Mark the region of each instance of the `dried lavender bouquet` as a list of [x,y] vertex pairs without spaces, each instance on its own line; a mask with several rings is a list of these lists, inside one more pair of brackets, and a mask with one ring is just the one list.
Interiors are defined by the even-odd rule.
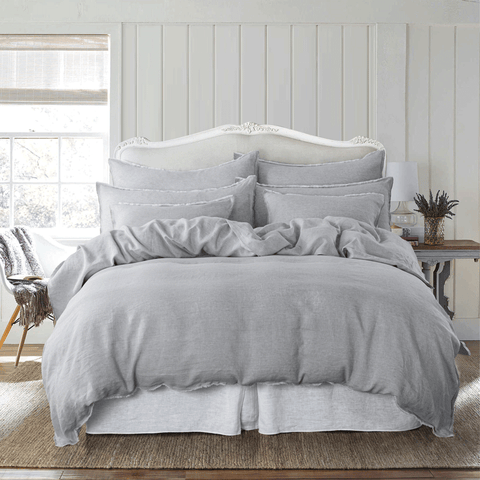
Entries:
[[434,198],[431,189],[429,201],[422,195],[417,193],[414,200],[418,208],[416,211],[424,215],[425,219],[425,234],[424,243],[428,245],[440,245],[444,243],[444,218],[451,218],[455,215],[451,210],[459,203],[458,200],[450,200],[447,194],[444,190],[441,195],[439,190]]
[[418,208],[416,211],[422,214],[426,217],[446,217],[451,219],[456,214],[452,212],[452,208],[459,204],[459,200],[450,200],[448,195],[444,190],[440,196],[440,190],[438,190],[434,200],[432,192],[430,189],[430,198],[428,202],[424,195],[417,193],[414,200]]

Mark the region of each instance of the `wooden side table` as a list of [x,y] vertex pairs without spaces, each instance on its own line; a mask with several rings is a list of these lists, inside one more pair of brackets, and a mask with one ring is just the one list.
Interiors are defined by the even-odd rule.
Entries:
[[[445,283],[450,275],[451,260],[466,259],[473,259],[478,262],[480,255],[480,243],[470,240],[445,240],[445,244],[434,246],[422,244],[413,248],[417,256],[418,260],[422,262],[422,270],[425,276],[426,280],[432,284],[434,288],[433,292],[440,304],[445,310],[452,320],[455,313],[448,308],[448,297],[445,296]],[[433,284],[431,280],[430,266],[435,266],[433,274]]]

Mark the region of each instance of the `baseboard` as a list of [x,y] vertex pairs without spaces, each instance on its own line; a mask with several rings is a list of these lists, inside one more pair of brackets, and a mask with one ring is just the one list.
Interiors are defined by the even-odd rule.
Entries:
[[462,340],[480,340],[480,318],[454,318],[453,325],[455,331],[458,337]]

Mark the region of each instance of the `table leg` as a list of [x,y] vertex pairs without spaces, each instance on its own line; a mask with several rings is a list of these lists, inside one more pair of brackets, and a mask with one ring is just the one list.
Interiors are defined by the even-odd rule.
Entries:
[[435,272],[434,285],[435,289],[434,292],[437,299],[440,304],[444,309],[449,316],[452,321],[454,314],[455,313],[448,308],[448,297],[445,296],[445,281],[449,278],[450,274],[451,261],[447,261],[443,263],[443,269],[439,270],[439,265],[435,268]]
[[430,267],[428,263],[426,262],[422,262],[422,271],[425,277],[426,281],[430,283]]
[[438,273],[440,269],[441,265],[443,268],[443,264],[440,263],[440,262],[435,264],[435,268],[434,268],[432,285],[433,287],[433,293],[438,302],[439,299],[438,294]]

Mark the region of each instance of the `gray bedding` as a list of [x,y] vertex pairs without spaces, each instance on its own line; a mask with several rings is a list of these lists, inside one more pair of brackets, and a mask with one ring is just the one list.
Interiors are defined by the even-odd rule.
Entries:
[[143,226],[107,232],[91,240],[59,266],[49,282],[50,297],[58,322],[44,349],[42,367],[43,379],[49,402],[57,447],[78,442],[78,431],[91,414],[93,404],[101,399],[130,396],[137,388],[151,390],[163,385],[183,391],[223,384],[345,384],[360,392],[395,395],[399,407],[417,417],[440,437],[453,435],[453,410],[459,384],[454,358],[459,353],[469,353],[454,333],[449,318],[436,301],[424,279],[411,246],[392,233],[346,218],[305,219],[253,229],[249,224],[201,216],[191,220],[156,220]]

